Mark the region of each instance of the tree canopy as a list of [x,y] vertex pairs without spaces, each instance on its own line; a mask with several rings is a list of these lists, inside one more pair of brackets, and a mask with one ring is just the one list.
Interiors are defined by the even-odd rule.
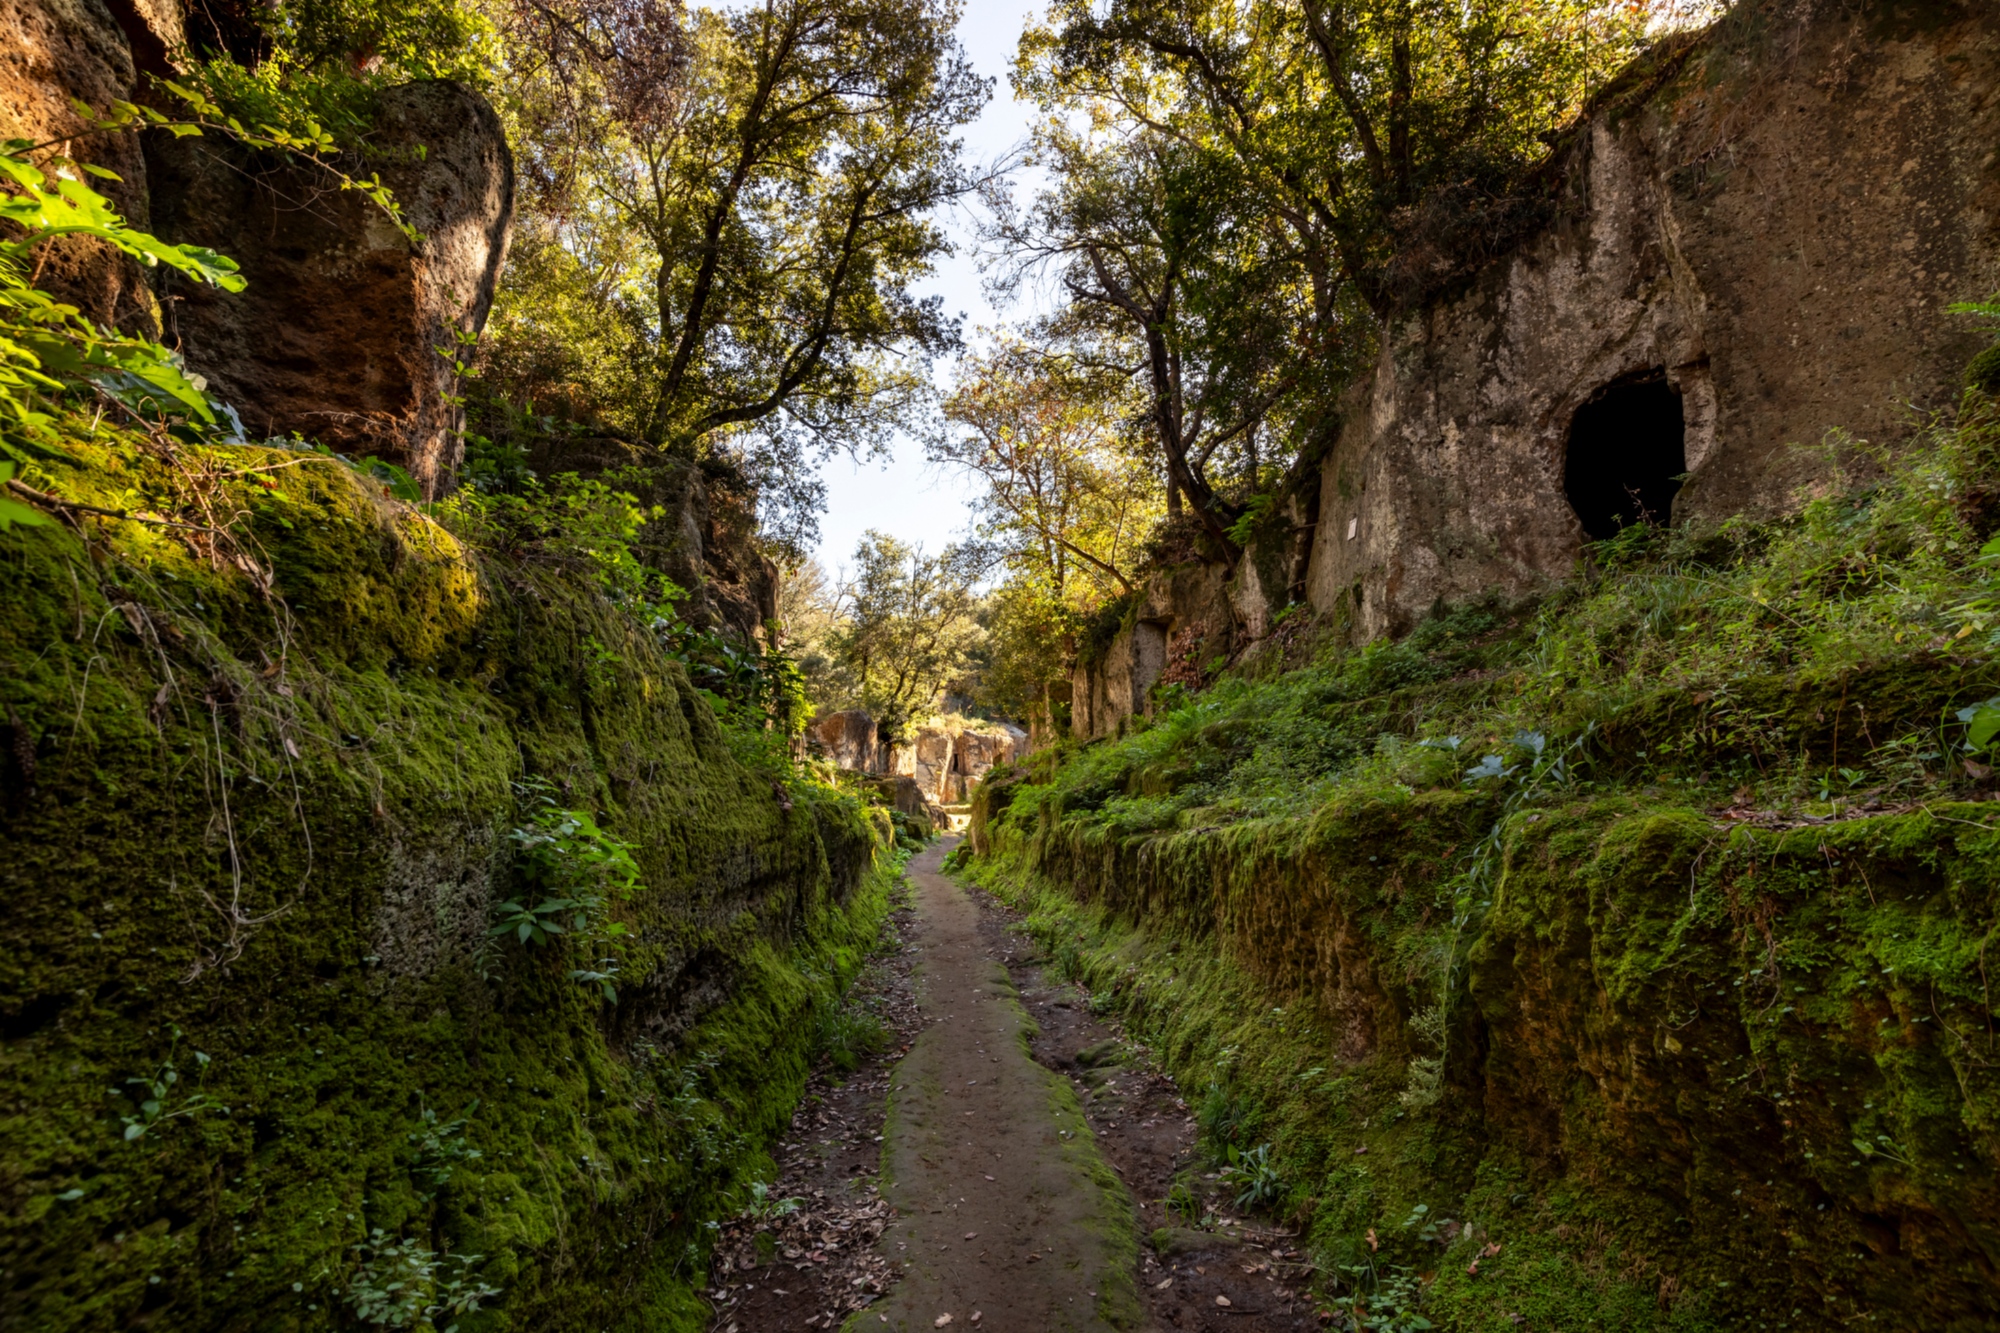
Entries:
[[913,290],[950,246],[934,212],[973,187],[955,136],[989,96],[952,34],[957,8],[944,0],[777,0],[765,5],[693,10],[677,28],[670,12],[629,0],[565,0],[568,9],[519,0],[503,100],[525,146],[521,256],[495,314],[500,391],[587,417],[620,434],[660,448],[699,449],[730,441],[753,463],[781,521],[803,536],[818,498],[811,459],[830,451],[871,452],[926,398],[931,360],[959,347],[959,330],[938,299]]
[[1617,0],[1257,0],[1249,4],[1058,0],[1021,41],[1014,84],[1046,111],[1033,151],[1054,182],[1025,210],[1002,203],[991,236],[1024,271],[1052,270],[1065,297],[1061,322],[1096,337],[1150,397],[1153,443],[1167,480],[1169,510],[1184,496],[1212,541],[1224,547],[1245,500],[1322,442],[1340,391],[1372,353],[1381,319],[1508,226],[1520,207],[1516,187],[1593,92],[1633,55],[1643,35],[1644,6]]

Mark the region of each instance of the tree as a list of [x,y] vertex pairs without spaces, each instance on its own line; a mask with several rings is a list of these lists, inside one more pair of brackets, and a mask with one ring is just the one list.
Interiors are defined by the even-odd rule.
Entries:
[[931,442],[931,459],[963,470],[984,481],[981,534],[1008,568],[1008,578],[981,605],[978,616],[985,631],[974,692],[981,705],[1015,718],[1053,720],[1053,688],[1068,676],[1074,634],[1081,620],[1133,589],[1142,543],[1162,514],[1162,480],[1142,445],[1147,406],[1123,369],[1094,361],[1092,344],[1068,345],[1044,326],[1038,343],[1009,337],[967,361],[944,411],[950,427]]
[[[726,440],[741,448],[782,509],[816,504],[816,488],[793,495],[813,450],[871,451],[927,392],[929,359],[957,347],[957,327],[935,299],[911,291],[949,244],[931,214],[974,184],[959,162],[955,129],[975,116],[989,92],[951,36],[957,11],[950,0],[784,0],[690,13],[680,38],[669,41],[664,11],[630,0],[514,0],[524,15],[511,29],[508,113],[517,125],[536,127],[522,173],[529,187],[521,247],[559,254],[516,271],[531,281],[504,292],[500,321],[508,337],[611,351],[628,363],[615,375],[578,373],[605,386],[600,404],[614,428],[659,448],[702,449]],[[572,60],[543,55],[532,33],[567,42]],[[657,77],[633,76],[628,61]]]
[[778,597],[780,647],[797,662],[809,697],[820,711],[837,711],[861,706],[861,684],[839,659],[838,642],[848,624],[842,591],[817,560],[806,558],[784,569]]
[[1160,511],[1158,475],[1133,446],[1131,424],[1144,414],[1125,377],[1066,350],[1047,350],[1011,337],[969,360],[944,408],[945,419],[963,431],[946,430],[931,441],[931,459],[966,471],[986,483],[978,507],[984,519],[983,536],[997,541],[1011,568],[1046,583],[1057,603],[1085,610],[1131,589],[1138,548]]
[[1069,298],[1068,317],[1128,347],[1153,403],[1153,432],[1174,493],[1184,494],[1210,538],[1230,550],[1225,530],[1242,509],[1215,474],[1218,461],[1245,478],[1299,459],[1319,436],[1340,388],[1370,354],[1378,320],[1509,228],[1521,205],[1514,188],[1560,130],[1638,46],[1646,7],[1623,0],[1140,0],[1056,0],[1048,21],[1023,35],[1015,85],[1051,112],[1036,145],[1056,181],[1025,216],[1003,208],[994,234],[1025,265],[1053,265]]
[[860,683],[861,702],[892,735],[935,709],[946,687],[966,671],[980,635],[977,586],[986,568],[984,553],[967,546],[948,547],[935,557],[879,531],[869,530],[856,549],[854,574],[844,589],[846,623],[833,639],[838,659]]

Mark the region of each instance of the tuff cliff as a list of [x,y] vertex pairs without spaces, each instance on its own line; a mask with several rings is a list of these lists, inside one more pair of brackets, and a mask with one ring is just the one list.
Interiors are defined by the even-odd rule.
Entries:
[[[0,1326],[272,1329],[700,1327],[707,1222],[731,1207],[788,1120],[813,1057],[817,1021],[853,973],[886,907],[890,821],[831,787],[801,780],[762,726],[718,716],[665,625],[660,573],[692,591],[681,609],[748,641],[765,617],[742,498],[670,466],[643,505],[599,484],[551,480],[541,496],[408,501],[391,474],[327,452],[245,440],[191,418],[163,422],[87,385],[52,396],[34,439],[6,439],[0,508],[0,880],[19,914],[20,946],[0,964]],[[478,329],[505,244],[509,166],[491,110],[450,84],[380,90],[375,149],[421,238],[413,241],[336,190],[292,211],[310,166],[252,155],[216,136],[141,146],[130,134],[104,136],[123,177],[120,204],[176,241],[208,242],[245,258],[244,299],[158,284],[105,246],[66,244],[50,259],[65,292],[100,320],[162,328],[254,437],[295,430],[406,467],[440,496],[458,459],[450,360],[439,338]],[[8,46],[0,104],[36,140],[76,130],[66,99],[135,96],[137,68],[161,55],[131,44],[158,29],[91,0],[0,10]]]
[[1797,488],[1829,476],[1830,456],[1816,448],[1834,431],[1885,445],[1907,438],[1920,414],[1947,405],[1981,335],[1944,309],[2000,287],[2000,12],[1986,4],[1766,5],[1716,30],[1661,47],[1608,93],[1557,162],[1548,223],[1451,292],[1390,323],[1373,376],[1352,392],[1322,478],[1308,595],[1318,610],[1352,616],[1361,636],[1406,632],[1432,603],[1497,588],[1526,593],[1568,573],[1586,539],[1609,535],[1630,488],[1650,497],[1656,516],[1711,526],[1737,513],[1773,514],[1795,506]]
[[1473,266],[1443,255],[1423,285],[1434,294],[1385,323],[1377,363],[1340,404],[1338,433],[1322,463],[1232,565],[1195,563],[1161,572],[1126,608],[1116,637],[1088,646],[1073,682],[1072,727],[1079,736],[1113,735],[1177,669],[1239,658],[1270,635],[1288,606],[1302,602],[1356,642],[1408,633],[1434,604],[1498,590],[1515,597],[1545,591],[1572,571],[1585,544],[1640,514],[1712,528],[1733,516],[1783,513],[1855,455],[1839,439],[1895,446],[1950,399],[1982,336],[1945,307],[2000,290],[2000,16],[1991,5],[1939,3],[1754,5],[1714,30],[1665,42],[1604,93],[1540,175],[1500,256]]

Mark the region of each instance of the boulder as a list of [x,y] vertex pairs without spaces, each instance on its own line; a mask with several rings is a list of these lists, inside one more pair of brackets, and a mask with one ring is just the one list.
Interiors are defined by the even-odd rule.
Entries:
[[170,241],[210,246],[238,260],[249,286],[234,296],[171,278],[161,282],[167,332],[219,397],[237,407],[251,433],[268,436],[298,433],[347,453],[379,456],[406,467],[427,497],[447,488],[462,453],[461,417],[451,356],[459,336],[482,329],[508,245],[513,209],[514,167],[499,117],[481,95],[456,83],[424,81],[383,91],[363,173],[377,170],[422,238],[411,243],[380,208],[357,192],[345,192],[321,169],[211,136],[178,139],[156,134],[146,142],[154,229]]

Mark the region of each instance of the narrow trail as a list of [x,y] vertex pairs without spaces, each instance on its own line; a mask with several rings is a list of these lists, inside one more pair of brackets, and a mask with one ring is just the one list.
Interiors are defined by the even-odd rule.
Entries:
[[1100,1156],[1070,1083],[1032,1060],[1026,1039],[1032,1027],[1008,975],[981,938],[979,907],[937,868],[958,841],[947,838],[909,864],[917,911],[918,989],[926,1026],[893,1077],[883,1156],[883,1190],[901,1213],[880,1243],[899,1278],[887,1299],[857,1319],[856,1326],[911,1330],[941,1327],[1034,1331],[1131,1329],[1145,1322],[1135,1282],[1136,1238],[1130,1197]]
[[[1094,1013],[1088,992],[1052,974],[1014,909],[937,873],[956,840],[944,840],[908,865],[909,898],[892,913],[883,941],[848,1000],[888,1025],[890,1046],[844,1075],[830,1066],[817,1070],[775,1158],[780,1172],[770,1191],[797,1210],[764,1219],[746,1213],[723,1226],[711,1266],[712,1333],[816,1333],[947,1328],[999,1333],[1142,1329],[1178,1333],[1313,1333],[1322,1326],[1303,1287],[1310,1270],[1289,1231],[1230,1215],[1231,1186],[1198,1153],[1195,1122],[1179,1090],[1114,1020]],[[1199,1230],[1164,1205],[1177,1181],[1202,1197]]]

